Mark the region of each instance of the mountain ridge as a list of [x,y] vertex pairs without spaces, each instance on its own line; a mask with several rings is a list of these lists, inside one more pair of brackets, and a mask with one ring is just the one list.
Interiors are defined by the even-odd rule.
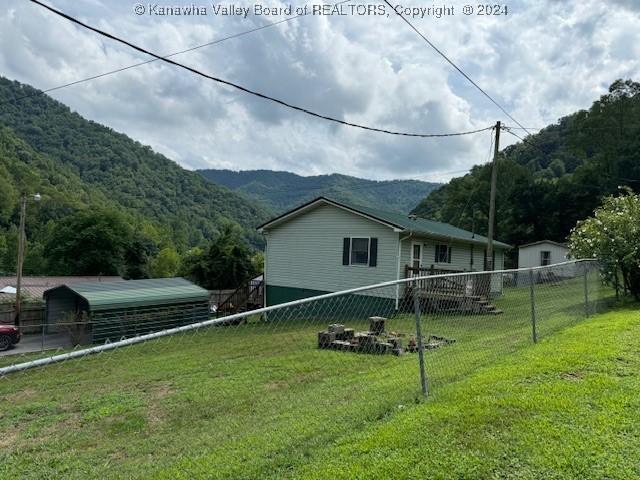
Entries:
[[439,183],[416,180],[372,180],[335,173],[322,175],[304,176],[286,171],[260,169],[252,170],[202,169],[196,171],[212,182],[225,186],[249,199],[261,202],[274,211],[280,213],[320,196],[327,196],[335,199],[404,213],[408,213],[420,199],[440,185]]

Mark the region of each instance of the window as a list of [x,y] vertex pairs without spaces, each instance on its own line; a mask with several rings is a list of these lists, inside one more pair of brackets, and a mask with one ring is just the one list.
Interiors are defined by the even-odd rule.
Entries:
[[377,267],[378,238],[358,237],[343,237],[342,264],[346,266],[351,265],[367,265],[370,267]]
[[369,238],[351,238],[351,246],[350,265],[369,265],[369,249],[370,243]]
[[[485,248],[484,253],[483,261],[484,263],[484,270],[487,270],[488,268],[487,255],[487,251]],[[496,262],[495,263],[496,255],[496,251],[494,248],[492,255],[492,268],[495,268]]]
[[413,244],[412,249],[412,267],[415,268],[420,268],[421,264],[421,245],[419,244]]
[[549,251],[541,251],[540,254],[540,265],[543,266],[549,265],[551,262],[551,252]]
[[435,263],[451,263],[451,247],[448,245],[443,244],[439,245],[436,245],[435,252]]

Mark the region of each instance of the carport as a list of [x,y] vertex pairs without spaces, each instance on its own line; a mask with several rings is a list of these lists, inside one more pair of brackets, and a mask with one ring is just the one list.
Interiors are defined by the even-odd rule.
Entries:
[[62,326],[71,322],[88,322],[84,341],[91,343],[102,343],[108,340],[113,341],[128,337],[207,320],[209,312],[209,292],[182,278],[166,278],[164,279],[126,280],[113,282],[87,283],[64,285],[45,291],[43,295],[46,303],[45,315],[48,331],[58,331],[69,326]]

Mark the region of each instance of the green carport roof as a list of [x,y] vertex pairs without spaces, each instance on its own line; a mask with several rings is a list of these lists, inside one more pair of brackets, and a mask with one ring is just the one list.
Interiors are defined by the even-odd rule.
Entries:
[[88,302],[91,311],[98,311],[147,306],[208,301],[209,297],[208,291],[182,278],[162,278],[164,279],[127,280],[112,282],[91,282],[65,285],[45,291],[43,295],[45,299],[50,294],[61,289],[67,289],[82,297]]

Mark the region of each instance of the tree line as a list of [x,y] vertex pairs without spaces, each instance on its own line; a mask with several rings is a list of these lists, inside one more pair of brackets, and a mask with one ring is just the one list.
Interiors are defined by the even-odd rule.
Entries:
[[[560,119],[558,123],[548,127],[501,151],[498,162],[498,183],[496,209],[496,238],[515,246],[542,239],[564,242],[577,221],[587,218],[605,197],[617,192],[619,186],[627,186],[637,193],[640,189],[640,84],[631,80],[618,80],[610,86],[609,91],[589,108]],[[453,224],[486,236],[491,164],[474,166],[469,174],[452,180],[426,197],[414,210],[414,214]],[[512,249],[510,266],[514,266],[517,249]],[[513,130],[521,137],[524,132]]]

